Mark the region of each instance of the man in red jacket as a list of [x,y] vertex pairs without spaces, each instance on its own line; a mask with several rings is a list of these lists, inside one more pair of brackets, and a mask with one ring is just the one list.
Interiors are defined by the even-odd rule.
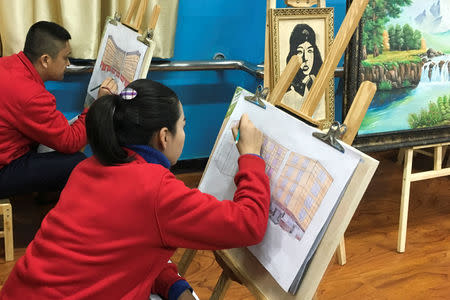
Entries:
[[[20,193],[54,191],[58,191],[63,188],[72,170],[86,156],[79,150],[87,144],[85,125],[85,116],[87,109],[82,112],[77,121],[70,125],[62,113],[56,109],[56,101],[54,96],[45,89],[44,82],[50,80],[63,80],[65,69],[69,64],[69,56],[71,52],[69,41],[71,37],[68,31],[57,24],[51,22],[41,21],[32,25],[27,34],[23,52],[11,56],[0,58],[0,198],[6,197]],[[36,153],[36,147],[40,143],[57,151],[47,153]],[[109,92],[106,88],[99,91],[100,96]]]

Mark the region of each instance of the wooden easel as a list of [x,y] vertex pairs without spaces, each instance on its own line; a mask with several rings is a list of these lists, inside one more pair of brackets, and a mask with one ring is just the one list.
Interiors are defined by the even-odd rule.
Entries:
[[[142,33],[141,27],[142,21],[148,5],[148,0],[133,0],[130,5],[126,13],[126,17],[122,20],[122,24],[123,24],[136,31]],[[151,32],[155,29],[157,21],[159,17],[160,9],[160,5],[155,5],[147,28],[147,32]]]
[[[397,251],[401,253],[405,252],[407,224],[410,189],[411,182],[417,181],[450,175],[450,164],[449,166],[450,157],[447,163],[447,167],[442,169],[442,163],[445,156],[445,151],[450,144],[450,142],[437,144],[418,146],[402,149],[401,151],[404,155],[404,165],[402,189],[401,200],[398,236],[397,247]],[[434,158],[434,170],[412,173],[412,165],[414,152],[420,153]],[[426,151],[426,149],[433,149],[432,153]]]
[[[353,1],[345,17],[333,43],[320,69],[317,77],[313,83],[311,89],[302,105],[299,113],[300,117],[311,124],[319,126],[318,122],[312,118],[312,116],[326,88],[327,84],[333,75],[340,59],[345,50],[352,35],[358,25],[361,18],[368,3],[368,0],[361,0],[357,1]],[[302,62],[301,58],[293,57],[291,58],[270,95],[268,101],[273,104],[279,102],[298,71]],[[344,240],[342,240],[337,250],[337,258],[340,265],[346,264],[345,244]],[[287,3],[311,1],[286,0]],[[358,131],[360,123],[356,128]],[[353,143],[352,139],[349,144]]]
[[[213,300],[219,300],[224,298],[227,289],[232,280],[245,285],[252,291],[254,295],[262,299],[278,299],[276,298],[272,298],[267,294],[257,287],[253,286],[251,279],[247,275],[243,274],[238,263],[234,260],[233,255],[228,254],[228,250],[214,252],[217,262],[221,267],[223,271],[213,291],[213,293],[210,299]],[[376,84],[366,81],[361,84],[350,109],[344,122],[348,129],[341,140],[348,144],[351,144],[355,137],[366,112],[376,91]],[[322,273],[318,279],[317,277],[320,272],[324,272],[329,263],[321,262],[323,270],[318,270],[319,273],[314,273],[316,270],[312,271],[313,281],[317,284],[314,289],[314,293],[323,273]],[[304,298],[300,291],[296,294],[302,297],[297,299],[310,299],[307,297]],[[310,294],[311,292],[312,286],[306,288]],[[339,237],[334,234],[333,238],[337,241]],[[291,295],[294,300],[296,296]],[[246,255],[245,259],[250,259]],[[343,239],[340,239],[341,244]],[[243,254],[240,253],[238,257]],[[349,216],[349,222],[351,217]]]

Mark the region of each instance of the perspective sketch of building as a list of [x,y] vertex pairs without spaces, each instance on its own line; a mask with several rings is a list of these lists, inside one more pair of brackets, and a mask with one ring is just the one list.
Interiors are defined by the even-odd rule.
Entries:
[[126,87],[132,80],[133,82],[136,72],[138,63],[141,55],[139,51],[127,52],[119,48],[114,41],[113,37],[109,35],[107,40],[104,54],[101,61],[100,67],[102,71],[110,72],[119,78],[123,83]]
[[[294,152],[291,152],[271,138],[264,134],[261,154],[266,164],[266,172],[271,183],[272,191],[270,209],[270,220],[298,240],[302,238],[332,183],[333,179],[323,166],[317,161]],[[232,153],[237,151],[236,146],[233,140],[231,129],[223,133],[225,137],[221,140],[221,144],[218,148],[214,157],[214,161],[220,173],[223,175],[233,177],[236,173],[238,168],[237,163],[233,163],[231,158],[236,155]]]
[[216,148],[219,149],[214,157],[214,162],[217,166],[217,168],[221,174],[226,176],[233,177],[236,173],[238,169],[237,163],[232,161],[231,157],[234,157],[238,151],[234,142],[233,143],[234,139],[231,130],[228,130],[223,132],[224,137],[221,141],[221,145]]
[[270,209],[270,219],[274,224],[278,224],[282,229],[288,232],[300,241],[333,181],[333,179],[321,164],[317,161],[301,155],[297,153],[291,152],[273,190]]
[[274,140],[265,135],[264,135],[262,147],[261,151],[261,155],[266,163],[266,173],[268,177],[272,179],[272,177],[276,175],[280,169],[283,161],[288,151],[288,149],[275,142]]
[[[263,142],[261,150],[261,155],[266,163],[266,173],[270,179],[277,174],[281,167],[281,165],[288,151],[287,149],[278,144],[272,139],[265,135],[263,137]],[[234,176],[237,171],[237,164],[230,163],[230,158],[233,154],[231,153],[237,151],[235,144],[231,142],[233,138],[231,131],[228,131],[223,134],[228,136],[222,140],[223,145],[217,148],[223,149],[217,153],[215,160],[221,173],[228,176]],[[232,121],[232,127],[238,122],[236,121]]]

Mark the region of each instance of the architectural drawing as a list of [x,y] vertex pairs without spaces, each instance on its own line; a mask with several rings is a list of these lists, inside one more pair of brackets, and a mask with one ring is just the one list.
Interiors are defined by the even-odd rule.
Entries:
[[278,224],[284,230],[288,232],[299,241],[302,238],[331,184],[333,179],[323,166],[317,161],[297,153],[291,152],[272,193],[270,212],[270,219],[274,224]]
[[107,78],[110,77],[114,79],[117,85],[118,92],[120,92],[132,81],[139,78],[146,78],[153,54],[155,44],[153,40],[147,40],[147,42],[142,42],[141,35],[137,32],[120,23],[115,21],[111,18],[107,18],[105,29],[101,42],[99,46],[98,54],[87,90],[85,102],[85,106],[89,106],[97,98],[100,84]]
[[266,135],[264,135],[263,146],[262,144],[261,155],[266,163],[266,173],[272,181],[272,179],[279,171],[281,169],[282,163],[288,151],[288,149],[277,143]]
[[220,145],[216,148],[218,149],[216,154],[214,157],[214,163],[216,164],[219,171],[223,176],[233,177],[236,173],[238,168],[237,163],[232,160],[232,158],[239,154],[238,153],[231,130],[228,130],[222,134],[225,138],[221,140]]
[[[264,134],[261,155],[266,163],[266,172],[273,187],[270,210],[270,219],[273,223],[278,225],[296,239],[300,240],[311,221],[327,191],[333,181],[333,179],[323,166],[317,161],[297,153],[290,151],[266,135]],[[225,138],[221,142],[215,155],[214,160],[220,173],[224,176],[233,177],[237,171],[237,164],[230,158],[235,157],[237,150],[233,140],[231,130],[224,133]],[[288,154],[287,162],[284,162]]]
[[100,65],[101,70],[109,72],[115,75],[122,82],[124,86],[127,86],[135,77],[136,72],[139,60],[141,55],[139,51],[127,52],[118,47],[111,35],[109,35],[107,39],[104,55],[103,56]]

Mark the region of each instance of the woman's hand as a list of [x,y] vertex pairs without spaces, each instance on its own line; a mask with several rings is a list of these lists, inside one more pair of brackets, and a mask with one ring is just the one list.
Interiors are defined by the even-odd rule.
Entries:
[[186,289],[178,298],[178,300],[196,300],[196,299],[193,295],[189,289]]
[[98,96],[97,98],[99,98],[106,95],[117,94],[117,85],[115,81],[111,77],[107,77],[102,83],[99,89]]
[[261,131],[259,131],[249,119],[247,114],[243,114],[240,120],[238,125],[232,128],[232,130],[235,140],[239,130],[239,139],[237,145],[238,150],[241,155],[246,154],[256,154],[260,156],[263,139],[263,135]]

